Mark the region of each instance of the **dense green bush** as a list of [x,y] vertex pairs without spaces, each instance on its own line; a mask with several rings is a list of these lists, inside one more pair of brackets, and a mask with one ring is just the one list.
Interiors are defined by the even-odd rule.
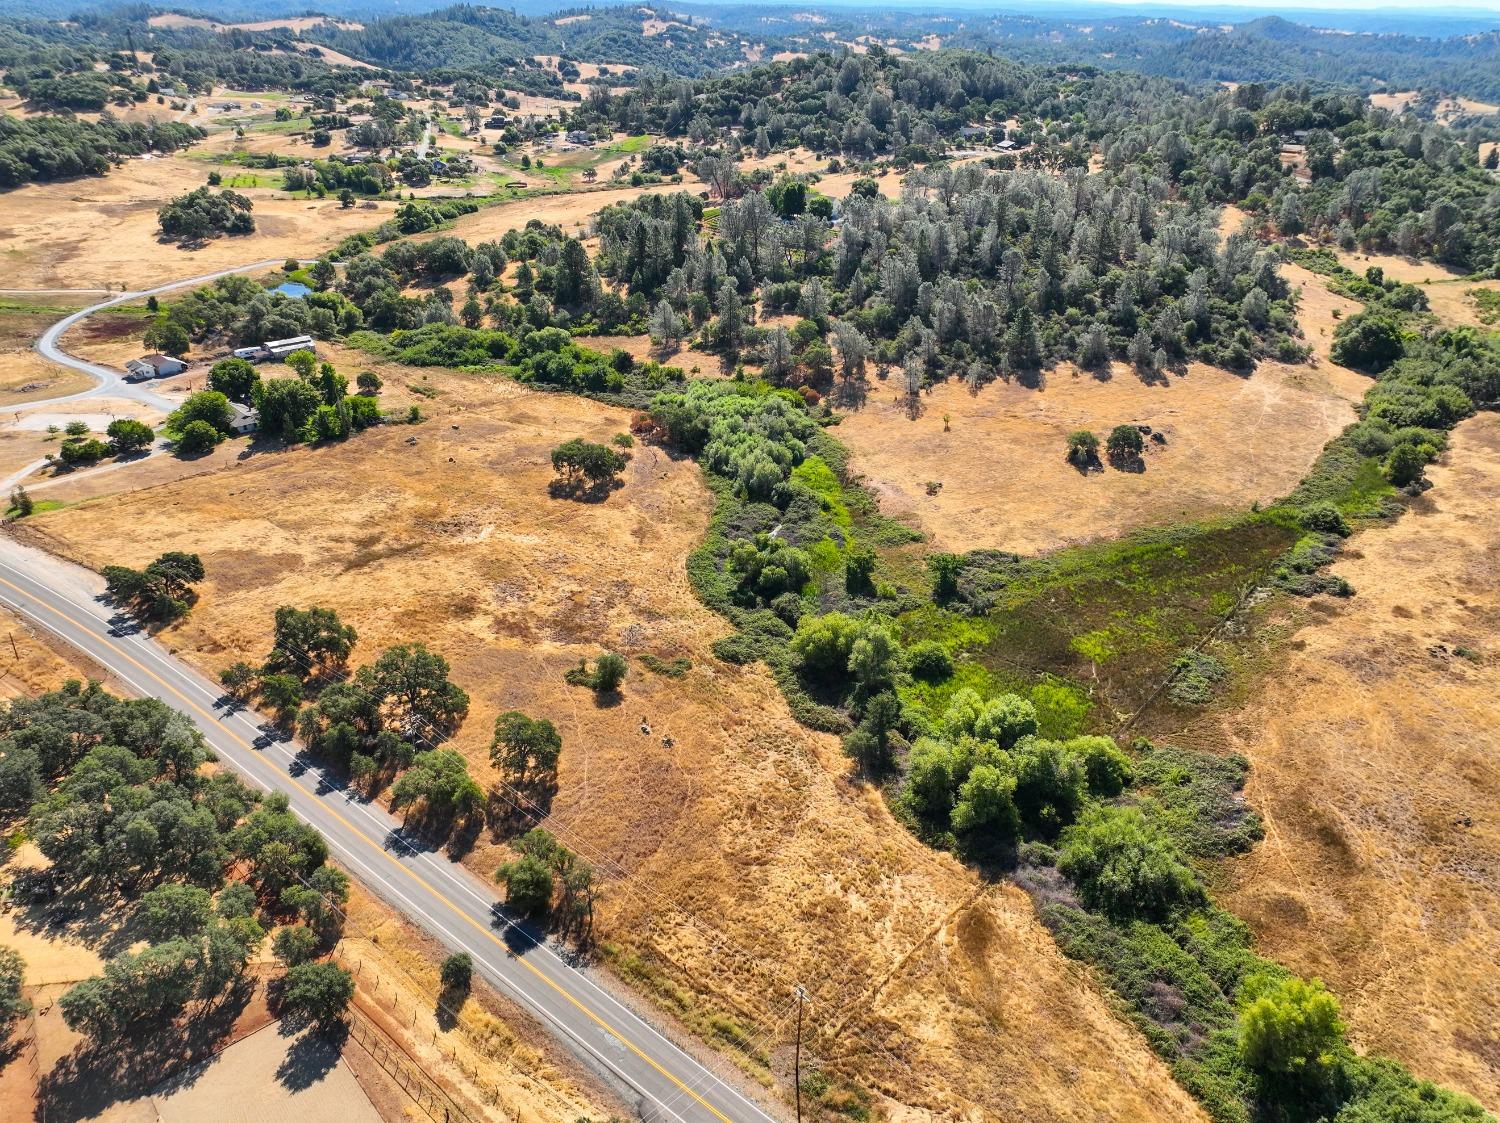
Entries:
[[1204,903],[1205,895],[1202,884],[1167,836],[1153,825],[1135,808],[1097,808],[1064,834],[1058,869],[1074,883],[1084,904],[1114,917],[1136,917],[1155,920],[1165,919],[1177,911]]

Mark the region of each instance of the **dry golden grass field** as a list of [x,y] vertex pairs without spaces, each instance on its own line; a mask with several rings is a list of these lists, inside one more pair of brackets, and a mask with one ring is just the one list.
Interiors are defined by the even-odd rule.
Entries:
[[[750,1046],[782,1078],[790,1064],[786,1017],[795,980],[814,993],[812,1052],[821,1064],[887,1096],[895,1118],[1200,1119],[1201,1113],[1137,1034],[1118,1021],[1084,969],[1062,958],[1017,888],[985,888],[973,873],[916,841],[892,819],[878,793],[854,779],[836,740],[800,728],[763,670],[718,664],[707,649],[726,627],[694,598],[682,562],[704,533],[710,503],[695,466],[637,447],[622,488],[598,504],[548,498],[549,448],[572,435],[601,440],[626,427],[627,413],[573,397],[533,393],[506,382],[448,375],[427,425],[373,432],[340,446],[252,458],[235,469],[41,514],[28,522],[31,539],[90,565],[143,562],[167,547],[199,550],[209,571],[198,606],[165,640],[207,670],[265,653],[277,604],[329,605],[360,630],[359,659],[395,642],[422,639],[446,655],[474,704],[457,744],[486,782],[488,740],[496,712],[513,707],[554,719],[566,739],[551,826],[610,871],[599,922],[622,973],[701,1033]],[[632,657],[622,703],[606,708],[562,681],[565,670],[605,644]],[[694,663],[681,680],[653,675],[636,658],[647,653]],[[504,851],[486,835],[470,860],[487,875]]]
[[[1369,386],[1369,378],[1327,361],[1337,319],[1359,310],[1359,303],[1329,292],[1320,277],[1296,265],[1282,265],[1286,277],[1301,292],[1297,319],[1317,358],[1306,366],[1263,361],[1249,378],[1197,363],[1159,384],[1146,385],[1123,363],[1114,364],[1112,377],[1103,381],[1064,364],[1046,375],[1040,389],[996,381],[974,393],[956,382],[940,383],[922,397],[919,416],[912,418],[896,381],[871,381],[864,405],[848,412],[835,434],[851,449],[853,467],[875,493],[885,514],[913,517],[939,548],[961,551],[984,547],[1034,553],[1121,534],[1143,527],[1242,509],[1283,496],[1299,481],[1328,440],[1354,419],[1353,407]],[[1088,427],[1103,440],[1114,424],[1143,423],[1164,434],[1166,444],[1149,443],[1144,472],[1077,472],[1064,458],[1068,432]],[[1219,225],[1224,236],[1237,231],[1246,216],[1226,206]]]
[[[1319,368],[1264,362],[1247,378],[1197,363],[1163,384],[1146,385],[1123,363],[1106,382],[1064,365],[1049,373],[1040,389],[996,381],[974,393],[954,380],[935,387],[921,399],[921,414],[913,420],[894,381],[873,384],[865,406],[849,413],[834,432],[853,452],[853,465],[890,515],[912,515],[939,548],[962,551],[982,547],[1036,553],[1154,525],[1235,510],[1282,496],[1297,483],[1327,441],[1355,418],[1351,404]],[[1144,472],[1106,469],[1083,474],[1065,460],[1067,434],[1089,428],[1103,440],[1118,423],[1145,423],[1166,437],[1165,445],[1148,443]]]
[[1320,975],[1341,997],[1357,1043],[1403,1059],[1419,1074],[1471,1092],[1493,1111],[1500,1106],[1500,856],[1500,534],[1494,516],[1500,497],[1500,417],[1484,413],[1458,427],[1445,461],[1429,470],[1433,485],[1396,524],[1363,533],[1334,567],[1357,591],[1350,601],[1313,601],[1287,642],[1277,668],[1244,710],[1224,720],[1223,741],[1253,762],[1248,794],[1267,822],[1267,839],[1234,867],[1228,904],[1255,927],[1259,950],[1304,973]]
[[342,209],[337,199],[290,199],[283,192],[253,188],[242,192],[253,199],[257,231],[249,236],[216,238],[199,248],[185,249],[158,239],[156,210],[169,198],[204,183],[207,172],[205,163],[179,155],[148,160],[132,159],[103,177],[24,186],[0,194],[0,250],[5,262],[8,288],[90,286],[135,289],[263,259],[316,255],[350,232],[372,228],[392,214],[395,203],[379,202],[377,210]]
[[51,323],[98,297],[93,294],[49,294],[44,296],[0,295],[0,417],[6,410],[33,400],[58,397],[89,388],[93,383],[87,376],[44,359],[32,349],[33,342]]

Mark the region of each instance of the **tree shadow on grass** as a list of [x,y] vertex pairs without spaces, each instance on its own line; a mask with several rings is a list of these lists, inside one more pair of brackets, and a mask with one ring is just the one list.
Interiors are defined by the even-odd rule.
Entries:
[[453,825],[445,846],[445,851],[451,860],[459,861],[472,850],[477,843],[485,824],[485,817],[483,812],[461,816]]
[[864,377],[843,379],[830,390],[829,399],[832,405],[838,408],[853,410],[859,410],[865,405],[868,397],[868,383]]
[[581,503],[603,503],[612,493],[625,485],[618,477],[607,481],[593,482],[582,480],[569,480],[559,478],[550,482],[548,488],[550,497],[556,499],[567,499]]
[[[28,932],[45,939],[60,938],[79,943],[107,959],[127,951],[136,938],[131,925],[120,920],[129,907],[100,908],[101,887],[90,882],[86,888],[69,887],[54,897],[13,909],[11,916],[18,931]],[[43,872],[20,877],[22,892],[29,892],[34,879],[44,887],[55,883]]]
[[620,705],[623,701],[623,693],[617,689],[608,691],[592,690],[591,696],[596,709],[612,709]]
[[496,841],[522,833],[549,815],[557,789],[556,773],[548,772],[534,774],[505,786],[494,785],[488,792],[484,818],[490,829],[492,837]]

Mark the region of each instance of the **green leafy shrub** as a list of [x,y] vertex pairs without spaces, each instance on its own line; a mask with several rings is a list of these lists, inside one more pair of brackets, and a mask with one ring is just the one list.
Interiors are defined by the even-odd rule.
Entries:
[[1205,902],[1203,886],[1166,834],[1149,822],[1137,808],[1102,807],[1092,810],[1063,836],[1058,869],[1073,882],[1083,903],[1112,917],[1134,917],[1162,920],[1179,910]]

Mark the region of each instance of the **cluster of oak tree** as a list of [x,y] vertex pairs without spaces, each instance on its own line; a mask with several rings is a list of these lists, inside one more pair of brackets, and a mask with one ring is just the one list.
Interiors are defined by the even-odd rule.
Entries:
[[249,960],[275,927],[274,952],[290,967],[280,990],[283,1006],[324,1024],[339,1019],[353,991],[352,979],[337,965],[317,959],[340,935],[348,878],[326,863],[327,847],[319,834],[292,815],[283,796],[260,797],[228,772],[202,769],[213,756],[187,718],[156,700],[120,700],[97,685],[71,682],[59,691],[10,703],[0,715],[0,798],[7,813],[26,812],[28,832],[51,863],[43,876],[53,892],[121,912],[129,935],[144,946],[109,958],[102,973],[74,985],[58,1000],[66,1023],[105,1049],[173,1020],[185,1011],[233,1000]]

